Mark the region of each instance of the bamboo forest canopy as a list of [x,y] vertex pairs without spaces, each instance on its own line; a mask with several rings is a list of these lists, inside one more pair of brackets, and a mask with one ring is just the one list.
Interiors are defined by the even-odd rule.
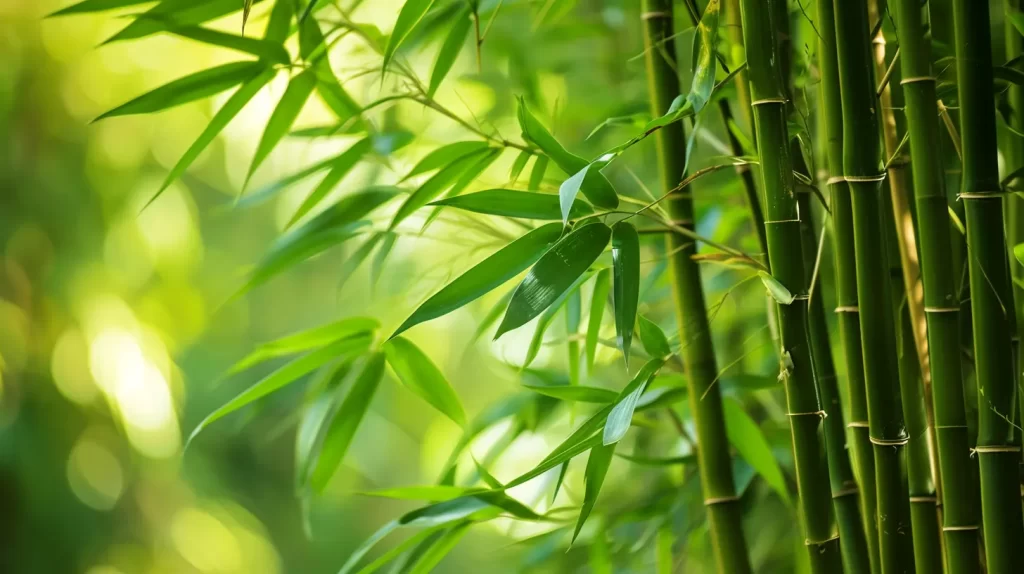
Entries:
[[[109,525],[48,558],[4,551],[14,571],[339,572],[610,572],[1015,573],[1024,571],[1020,331],[1024,326],[1024,20],[1019,0],[341,0],[80,0],[31,15],[46,44],[60,46],[90,30],[88,48],[57,50],[66,60],[96,57],[101,64],[64,70],[89,98],[65,87],[63,124],[133,161],[75,160],[83,228],[99,239],[75,248],[55,212],[74,208],[14,195],[2,239],[10,258],[1,309],[24,327],[0,343],[0,396],[12,440],[0,440],[0,499],[28,500],[9,523],[44,532],[43,488],[72,489],[67,504],[93,508],[77,526]],[[61,263],[62,282],[25,272],[41,252],[23,248],[26,221]],[[51,468],[28,463],[31,448],[54,449],[59,487],[33,480]],[[104,512],[141,524],[134,554],[112,550],[132,543]],[[25,190],[47,171],[42,162],[11,169]],[[4,152],[12,166],[29,139],[14,129]],[[19,286],[40,290],[50,312],[36,314]],[[130,255],[140,236],[149,250],[144,272]],[[110,271],[85,271],[85,252],[98,253]],[[73,415],[41,415],[55,402]],[[31,346],[14,335],[38,331]]]

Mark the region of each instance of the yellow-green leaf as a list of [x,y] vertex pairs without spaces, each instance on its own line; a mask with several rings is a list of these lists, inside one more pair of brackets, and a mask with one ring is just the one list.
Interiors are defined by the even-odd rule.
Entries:
[[396,337],[389,340],[383,347],[389,364],[403,384],[460,426],[465,426],[465,415],[459,399],[445,377],[427,356],[413,342],[401,337]]

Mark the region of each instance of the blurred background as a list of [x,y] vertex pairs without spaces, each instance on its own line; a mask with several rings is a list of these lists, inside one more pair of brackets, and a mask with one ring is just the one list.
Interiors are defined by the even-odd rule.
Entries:
[[[232,53],[161,33],[134,42],[101,43],[126,25],[119,12],[45,18],[70,0],[0,0],[0,414],[0,571],[16,573],[334,573],[362,539],[415,504],[356,495],[359,491],[432,483],[459,436],[459,428],[396,384],[383,384],[343,464],[326,491],[303,508],[294,487],[295,424],[304,386],[298,383],[215,425],[183,452],[184,439],[205,415],[271,370],[269,366],[224,380],[220,374],[260,342],[346,316],[374,316],[389,333],[428,295],[496,247],[459,222],[443,222],[424,235],[401,236],[381,271],[368,263],[340,276],[352,246],[330,250],[238,298],[231,297],[316,182],[296,184],[271,201],[233,207],[264,125],[287,82],[283,74],[260,93],[179,181],[143,210],[165,176],[226,98],[226,94],[159,113],[90,122],[98,115],[173,78],[237,59]],[[509,2],[490,32],[478,66],[468,44],[437,98],[462,116],[490,124],[507,138],[517,137],[514,96],[521,94],[570,149],[590,157],[631,135],[647,110],[638,3],[626,0],[548,2]],[[443,369],[471,416],[518,390],[523,376],[516,367],[533,333],[526,327],[493,344],[473,332],[504,291],[407,334]],[[721,366],[772,379],[776,373],[760,283],[725,267],[708,267],[706,278]],[[572,571],[585,568],[587,552],[515,542],[544,532],[544,527],[497,521],[474,528],[438,571]],[[375,108],[372,119],[396,134],[394,146],[350,173],[342,187],[393,182],[436,145],[472,136],[459,125],[414,103]],[[602,496],[608,515],[621,506],[643,518],[643,501],[655,488],[690,492],[677,533],[688,572],[709,564],[709,544],[692,471],[636,467],[616,462]],[[793,510],[737,458],[737,479],[744,491],[753,555],[760,564],[789,568],[798,540]],[[757,251],[741,189],[730,169],[703,180],[698,193],[701,233],[748,251]],[[273,182],[341,149],[353,139],[296,137],[282,142],[258,172],[250,189]],[[520,435],[490,470],[502,480],[526,470],[569,433],[571,417],[563,413],[541,428]],[[361,73],[380,62],[355,36],[345,36],[331,54],[333,67],[357,102],[367,103],[387,91],[375,75]],[[778,389],[770,388],[742,395],[791,482],[788,435]],[[651,145],[642,145],[607,171],[621,193],[641,198],[658,188]],[[675,333],[659,240],[645,263],[642,312]],[[690,165],[704,166],[729,153],[718,117],[707,114]],[[535,364],[537,376],[565,376],[564,321],[556,321]],[[389,31],[401,0],[374,0],[357,4],[348,17]],[[587,384],[619,389],[628,379],[616,350],[604,348]],[[409,43],[404,57],[425,77],[444,34],[428,31]],[[516,156],[507,152],[472,187],[501,187]],[[634,540],[648,540],[638,532],[613,544],[614,552],[635,552],[634,571],[649,571],[654,551],[629,549]],[[322,103],[310,99],[295,128],[320,126],[332,119]],[[554,476],[525,485],[514,493],[527,503],[547,496]],[[485,433],[471,449],[481,460],[509,429],[500,425]],[[566,482],[570,504],[578,504],[584,468],[573,465]],[[267,8],[257,3],[245,33],[258,34],[265,24]],[[208,25],[238,33],[242,16],[235,12]],[[692,30],[680,34],[680,61],[688,63]],[[605,129],[586,139],[604,117],[633,117]],[[555,189],[564,177],[549,171],[546,189]],[[675,406],[686,420],[685,402]]]

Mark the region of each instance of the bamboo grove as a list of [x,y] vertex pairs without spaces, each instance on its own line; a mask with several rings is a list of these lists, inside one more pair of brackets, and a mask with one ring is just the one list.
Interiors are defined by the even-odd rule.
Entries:
[[[234,203],[238,211],[274,201],[296,187],[281,236],[258,261],[231,304],[307,260],[331,258],[342,282],[366,264],[375,286],[391,281],[401,249],[428,252],[430,234],[477,238],[461,245],[453,273],[404,288],[393,316],[367,317],[341,306],[342,318],[264,343],[226,373],[256,381],[199,421],[188,442],[201,449],[213,423],[309,378],[297,415],[294,455],[297,505],[307,519],[339,474],[385,381],[392,379],[459,429],[435,480],[409,487],[416,475],[368,494],[405,501],[407,510],[361,541],[343,541],[341,572],[370,572],[394,562],[403,571],[428,572],[482,523],[490,523],[535,557],[528,567],[554,571],[976,573],[1024,573],[1020,335],[1024,322],[1024,121],[1024,12],[1018,0],[642,0],[638,2],[438,0],[395,1],[385,32],[359,18],[376,4],[357,0],[83,0],[51,17],[128,9],[128,23],[106,43],[137,41],[158,34],[209,45],[239,58],[171,81],[101,115],[99,119],[151,113],[225,93],[207,125],[152,192],[150,203],[183,178],[233,118],[275,82],[281,85]],[[585,35],[569,21],[600,23],[592,47],[608,42],[617,78],[589,103],[586,89],[561,103],[542,97],[536,67],[554,60],[549,76],[578,65],[549,52],[528,54],[530,38],[548,27]],[[493,385],[483,371],[458,382],[432,350],[456,323],[469,323],[472,348],[497,350],[516,387],[488,405],[466,399]],[[335,152],[268,182],[260,170],[278,146],[292,140],[333,143]],[[460,72],[495,85],[495,104],[483,120],[457,104],[450,88]],[[441,137],[403,129],[403,118],[425,116],[448,123]],[[545,453],[527,452],[527,466],[503,463],[530,436],[546,436]],[[298,119],[315,99],[327,122],[302,128]],[[361,70],[340,62],[343,49],[361,54]],[[479,440],[499,428],[502,437],[485,449]]]

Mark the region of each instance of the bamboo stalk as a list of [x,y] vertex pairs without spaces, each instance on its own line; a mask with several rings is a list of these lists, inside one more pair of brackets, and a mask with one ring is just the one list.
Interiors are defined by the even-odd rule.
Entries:
[[765,1],[741,0],[741,14],[764,195],[769,262],[774,276],[797,297],[790,305],[779,305],[784,380],[786,388],[802,525],[812,573],[841,572],[839,540],[831,531],[832,509],[820,462],[821,444],[817,433],[823,414],[816,394],[810,344],[807,329],[807,284],[801,249],[800,216],[794,191],[786,113],[786,100],[775,33],[774,11],[765,7]]
[[843,115],[844,176],[851,188],[859,313],[869,419],[870,439],[873,445],[877,487],[881,569],[883,573],[912,571],[914,560],[910,551],[912,531],[909,514],[908,487],[904,479],[905,447],[908,440],[901,405],[890,281],[887,273],[884,246],[884,227],[880,227],[882,202],[880,197],[883,176],[878,143],[878,125],[869,41],[869,25],[865,0],[838,0],[834,3],[837,48]]
[[961,124],[961,146],[963,157],[963,174],[960,198],[964,201],[968,236],[968,259],[974,339],[974,353],[979,395],[979,420],[976,452],[980,469],[982,514],[987,563],[991,572],[1024,572],[1024,536],[1017,469],[1020,456],[1020,438],[1015,435],[1012,420],[1017,390],[1012,341],[1013,312],[1003,221],[1002,194],[999,187],[989,12],[988,2],[953,1]]
[[819,89],[827,137],[826,158],[829,176],[828,185],[831,201],[836,282],[837,317],[847,369],[847,392],[850,420],[848,424],[850,448],[860,490],[860,499],[871,572],[877,574],[880,570],[876,506],[877,501],[873,452],[869,437],[867,404],[859,323],[851,198],[848,184],[843,178],[843,120],[835,36],[834,8],[832,0],[818,0],[819,44],[818,68],[821,78]]
[[977,493],[969,450],[961,365],[955,268],[949,265],[951,246],[943,162],[934,144],[942,135],[939,128],[930,44],[918,0],[898,0],[897,20],[902,56],[900,64],[910,140],[915,197],[921,241],[921,259],[933,381],[933,401],[939,469],[942,482],[943,526],[947,571],[951,574],[975,573],[979,571]]
[[[719,387],[713,384],[718,375],[699,267],[692,257],[696,252],[696,243],[678,234],[671,234],[667,239],[680,339],[686,342],[682,347],[682,358],[688,377],[689,397],[699,446],[698,457],[703,492],[718,571],[730,574],[751,572],[747,546],[742,527],[740,502],[735,490]],[[680,90],[674,64],[665,58],[674,55],[672,0],[643,0],[642,5],[647,73],[652,114],[657,117],[665,113]],[[658,131],[656,135],[660,174],[665,190],[672,189],[683,174],[685,163],[685,136],[681,123],[676,122]],[[695,226],[691,194],[675,194],[666,206],[674,223],[691,229]]]

